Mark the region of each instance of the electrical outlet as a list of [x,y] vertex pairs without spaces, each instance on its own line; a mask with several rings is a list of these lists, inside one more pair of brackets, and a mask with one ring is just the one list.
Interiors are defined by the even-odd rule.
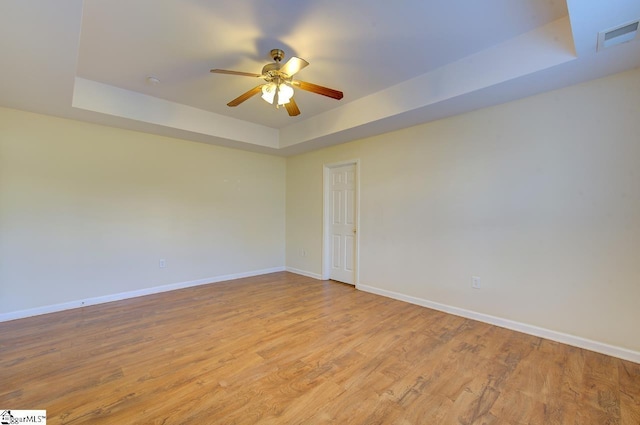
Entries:
[[476,276],[472,276],[472,288],[479,289],[480,289],[481,285],[480,284],[480,278]]
[[164,259],[160,259],[159,262],[159,267],[162,268],[166,268],[166,260]]

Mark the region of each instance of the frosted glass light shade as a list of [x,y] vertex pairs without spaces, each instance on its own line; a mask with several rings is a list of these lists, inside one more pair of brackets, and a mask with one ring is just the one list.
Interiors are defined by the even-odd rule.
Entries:
[[267,102],[271,104],[273,104],[275,94],[276,86],[274,83],[269,83],[262,86],[262,95],[261,97]]
[[294,92],[293,88],[283,83],[279,86],[278,96],[279,98],[277,103],[281,105],[289,103],[292,96],[293,96]]
[[275,99],[276,89],[278,92],[278,105],[288,104],[290,100],[294,93],[293,88],[283,83],[277,85],[272,82],[267,84],[263,85],[262,90],[262,97],[267,103],[273,104]]

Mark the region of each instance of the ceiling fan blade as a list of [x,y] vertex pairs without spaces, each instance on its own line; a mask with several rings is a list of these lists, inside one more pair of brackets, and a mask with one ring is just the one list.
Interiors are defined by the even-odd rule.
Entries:
[[291,116],[296,116],[300,114],[300,111],[293,97],[291,98],[290,98],[289,102],[285,104],[285,107],[290,117]]
[[213,73],[225,74],[243,76],[256,77],[260,77],[264,76],[262,74],[248,73],[244,72],[227,70],[217,69],[211,69],[210,72]]
[[259,85],[248,91],[244,93],[235,99],[231,101],[227,104],[229,107],[233,107],[237,106],[250,98],[255,95],[261,92],[262,85]]
[[306,82],[302,81],[293,81],[292,84],[298,87],[303,90],[326,96],[335,99],[339,100],[343,98],[343,92],[329,88]]
[[290,77],[292,76],[310,64],[306,60],[296,57],[291,57],[279,70]]

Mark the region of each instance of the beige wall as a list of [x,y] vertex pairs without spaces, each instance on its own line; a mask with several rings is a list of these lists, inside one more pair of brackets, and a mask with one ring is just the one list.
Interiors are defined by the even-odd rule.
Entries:
[[[640,339],[640,70],[633,71],[467,114],[294,157],[287,158],[287,266],[321,275],[322,259],[322,165],[356,158],[361,160],[360,261],[360,284],[540,327],[638,351]],[[481,290],[471,289],[471,275],[481,277]]]
[[[499,106],[286,159],[0,108],[0,314],[175,283],[281,267],[285,262],[285,190],[286,186],[286,266],[321,275],[322,223],[322,164],[358,158],[361,166],[360,284],[640,351],[640,142],[640,70],[636,70]],[[470,286],[471,275],[481,276],[483,289],[473,290]],[[158,268],[159,258],[167,259],[167,269]]]
[[[23,112],[0,108],[0,314],[163,285],[255,271],[284,266],[285,159]],[[167,259],[167,268],[159,269],[160,258]]]

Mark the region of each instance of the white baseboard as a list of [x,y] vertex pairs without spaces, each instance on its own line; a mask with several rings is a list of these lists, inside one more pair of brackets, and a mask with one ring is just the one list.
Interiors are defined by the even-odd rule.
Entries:
[[363,291],[425,307],[463,317],[543,338],[573,346],[608,355],[640,364],[640,352],[635,351],[572,335],[502,318],[447,305],[399,293],[362,284],[357,284],[356,288]]
[[273,268],[252,271],[206,278],[190,281],[176,283],[130,291],[68,302],[12,312],[4,313],[0,314],[0,322],[4,322],[29,317],[83,307],[154,294],[197,286],[255,276],[278,272],[285,271],[285,267],[277,267]]
[[319,280],[323,280],[321,274],[314,273],[294,268],[290,267],[286,267],[286,271],[300,275],[308,277]]

